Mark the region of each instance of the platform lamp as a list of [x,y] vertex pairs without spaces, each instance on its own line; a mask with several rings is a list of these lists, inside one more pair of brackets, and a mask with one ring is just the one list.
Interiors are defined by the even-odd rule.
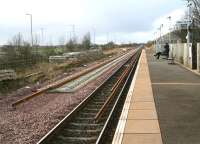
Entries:
[[159,40],[160,46],[160,51],[162,47],[162,31],[163,25],[162,23],[158,29],[160,32],[160,36]]
[[167,38],[169,38],[168,42],[171,43],[171,16],[167,17],[167,18],[169,21],[169,37]]
[[32,14],[28,13],[26,15],[30,16],[30,29],[31,41],[31,45],[33,48],[33,36],[32,23]]
[[186,38],[187,40],[187,44],[189,55],[189,59],[192,58],[192,50],[191,37],[192,33],[191,32],[191,9],[192,3],[191,5],[190,1],[188,1],[188,6],[187,4],[188,9],[188,13],[187,28],[187,34]]
[[154,32],[154,48],[157,53],[157,32]]

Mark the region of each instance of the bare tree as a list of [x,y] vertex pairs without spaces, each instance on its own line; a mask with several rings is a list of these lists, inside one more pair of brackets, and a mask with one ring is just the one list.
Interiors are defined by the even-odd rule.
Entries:
[[18,35],[13,36],[13,37],[9,42],[8,40],[8,45],[10,45],[18,47],[22,46],[24,41],[23,37],[21,33],[16,34]]
[[112,41],[111,41],[106,44],[107,46],[105,47],[110,48],[114,48],[115,47],[115,43]]
[[199,26],[200,24],[200,0],[185,0],[190,4],[192,4],[190,6],[192,10],[191,19],[193,20],[194,24]]
[[77,40],[78,39],[74,38],[72,39],[71,39],[67,42],[66,47],[68,51],[75,51],[77,47]]
[[89,31],[83,38],[82,43],[83,49],[86,50],[90,49],[91,41],[91,37]]

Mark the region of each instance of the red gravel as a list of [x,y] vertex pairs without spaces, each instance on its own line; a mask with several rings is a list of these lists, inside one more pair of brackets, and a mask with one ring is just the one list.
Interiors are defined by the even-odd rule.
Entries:
[[[19,106],[14,110],[10,107],[11,103],[18,99],[15,97],[11,98],[11,97],[1,99],[0,102],[0,144],[33,144],[37,142],[41,138],[63,118],[76,106],[98,86],[100,85],[102,81],[106,79],[114,70],[112,69],[96,79],[96,80],[89,83],[85,86],[73,93],[46,93],[34,98],[23,104]],[[119,65],[123,64],[121,62]]]

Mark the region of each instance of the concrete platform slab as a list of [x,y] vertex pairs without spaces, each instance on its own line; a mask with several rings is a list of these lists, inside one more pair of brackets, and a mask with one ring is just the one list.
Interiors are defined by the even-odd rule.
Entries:
[[154,100],[153,96],[135,96],[133,100],[133,101],[138,102],[150,102],[154,101]]
[[162,140],[160,136],[160,134],[124,134],[124,137],[122,143],[125,144],[162,144]]
[[157,120],[128,120],[126,124],[125,130],[124,132],[125,134],[130,133],[137,133],[135,134],[142,133],[152,133],[150,134],[156,133],[160,133],[160,130],[159,125]]
[[[143,83],[142,84],[138,84],[135,88],[135,92],[134,90],[135,95],[139,96],[151,96],[153,97],[153,94],[151,95],[152,91],[152,89],[144,87],[140,87],[143,85],[147,85]],[[148,86],[151,87],[151,85]],[[140,85],[140,86],[139,87],[139,85]],[[139,92],[139,95],[138,94]]]
[[129,109],[136,110],[155,110],[155,106],[154,102],[133,102],[132,104],[131,102]]
[[128,117],[129,121],[130,119],[134,120],[137,120],[141,119],[146,120],[156,120],[157,118],[157,112],[154,110],[129,110]]

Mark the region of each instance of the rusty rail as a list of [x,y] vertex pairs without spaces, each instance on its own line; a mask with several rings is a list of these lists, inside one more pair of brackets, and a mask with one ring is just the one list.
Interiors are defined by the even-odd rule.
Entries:
[[[119,94],[116,97],[114,102],[114,106],[113,103],[111,109],[113,110],[109,111],[109,116],[107,117],[106,115],[106,121],[96,142],[96,144],[108,143],[112,143],[112,140],[113,132],[116,127],[115,127],[118,122],[121,111],[127,95],[128,90],[130,89],[130,85],[132,81],[134,74],[135,76],[135,71],[137,68],[137,64],[139,60],[141,52],[142,46],[141,46],[137,49],[139,49],[138,54],[136,54],[136,58],[137,57],[134,62],[130,72],[127,77],[124,83],[123,84],[122,89],[121,89]],[[109,134],[109,138],[108,136]]]
[[130,63],[124,72],[115,84],[111,89],[112,92],[116,87],[122,80],[127,74],[131,68],[132,62],[131,65]]
[[61,81],[58,81],[52,84],[40,89],[40,90],[21,99],[12,104],[12,107],[16,107],[16,106],[29,100],[47,91],[47,90],[56,88],[61,86],[67,83],[68,82],[69,82],[76,79],[81,76],[86,74],[94,70],[95,69],[96,69],[112,61],[113,59],[106,61],[102,63],[95,65],[95,66],[82,71],[72,76],[70,76],[65,79]]
[[106,112],[108,106],[114,98],[118,88],[122,85],[119,84],[122,84],[126,77],[129,73],[131,71],[131,67],[134,65],[135,61],[136,58],[134,57],[133,56],[132,61],[129,65],[125,70],[123,74],[122,74],[118,80],[112,88],[111,90],[112,92],[109,97],[99,111],[96,115],[95,118],[95,122],[98,122],[96,123],[100,122],[101,119],[105,113],[105,110]]
[[52,84],[47,86],[48,87],[44,87],[40,89],[38,89],[40,90],[36,92],[24,97],[24,98],[21,99],[13,103],[12,104],[11,106],[15,108],[16,106],[29,100],[37,96],[38,96],[43,93],[47,91],[48,90],[56,88],[61,86],[67,83],[68,82],[69,82],[78,78],[79,77],[84,75],[102,66],[122,56],[121,54],[120,56],[116,57],[101,63],[96,65],[92,67],[82,71],[74,75],[68,77],[61,81],[58,81]]

